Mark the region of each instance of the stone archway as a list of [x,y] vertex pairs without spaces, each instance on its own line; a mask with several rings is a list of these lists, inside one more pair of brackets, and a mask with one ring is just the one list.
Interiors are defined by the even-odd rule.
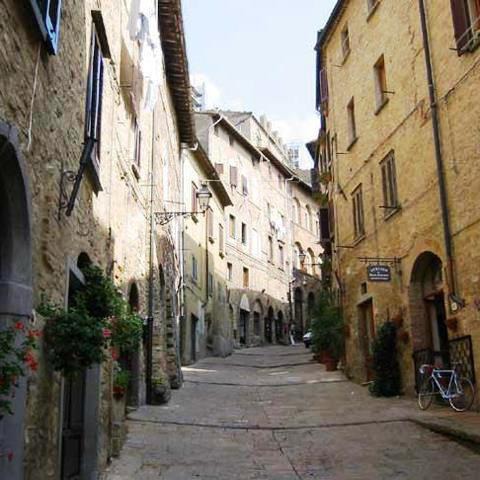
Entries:
[[294,293],[294,313],[295,333],[296,339],[302,336],[304,332],[304,317],[303,312],[304,294],[302,288],[296,287]]
[[[24,163],[18,147],[18,138],[16,129],[0,121],[0,284],[0,328],[4,328],[18,321],[27,322],[32,312],[32,266],[30,196]],[[0,457],[0,478],[18,479],[23,478],[24,424],[26,393],[26,382],[24,378],[19,381],[13,401],[14,414],[5,416],[0,423],[0,450],[10,449],[16,453],[11,462],[5,456]]]
[[412,269],[409,288],[409,304],[413,347],[414,351],[429,349],[432,353],[433,359],[444,364],[448,362],[448,330],[446,324],[445,291],[443,276],[443,265],[441,260],[434,252],[426,251],[418,256]]

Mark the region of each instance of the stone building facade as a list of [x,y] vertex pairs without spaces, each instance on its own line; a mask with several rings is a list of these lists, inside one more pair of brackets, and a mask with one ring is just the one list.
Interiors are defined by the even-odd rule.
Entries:
[[346,351],[347,372],[358,381],[371,379],[371,346],[377,327],[389,319],[399,326],[399,353],[405,390],[412,393],[416,379],[415,370],[419,363],[435,362],[443,365],[456,361],[461,361],[463,374],[475,379],[472,359],[480,353],[478,321],[478,275],[476,267],[480,212],[475,203],[480,165],[477,141],[478,106],[473,101],[478,83],[478,17],[480,13],[478,2],[414,0],[404,2],[349,0],[338,1],[326,26],[319,34],[317,46],[317,105],[322,117],[316,158],[321,180],[328,190],[321,235],[327,251],[331,253],[332,283],[341,298],[347,324]]
[[[310,205],[313,224],[319,206],[312,199],[309,184],[289,167],[286,151],[278,138],[273,136],[265,122],[258,121],[250,112],[200,112],[195,115],[198,138],[216,168],[232,199],[233,205],[226,209],[226,253],[229,314],[236,344],[245,345],[279,342],[286,342],[289,323],[294,321],[292,294],[296,280],[293,275],[293,249],[295,242],[293,224],[293,198],[301,198],[305,205]],[[321,251],[313,228],[310,235],[303,238],[305,249],[310,248],[316,259]],[[319,288],[319,284],[310,287],[312,291]],[[299,325],[299,335],[303,332]]]
[[[193,212],[197,212],[185,221],[184,230],[184,285],[185,311],[181,325],[181,355],[183,364],[189,364],[208,355],[226,356],[232,352],[233,328],[228,318],[226,276],[225,217],[225,207],[232,205],[230,197],[213,165],[200,144],[193,151],[189,151],[184,170],[185,192],[185,210]],[[212,195],[207,210],[203,215],[199,203],[198,192],[206,187]]]
[[[89,0],[74,2],[51,2],[47,12],[44,2],[3,0],[0,12],[0,28],[4,33],[0,53],[0,199],[0,324],[3,328],[18,320],[42,330],[44,320],[35,311],[44,293],[53,302],[68,308],[68,297],[74,281],[81,280],[81,267],[90,262],[101,267],[114,281],[132,307],[145,319],[145,341],[133,362],[133,385],[129,400],[133,406],[146,403],[154,378],[167,376],[173,388],[181,385],[177,347],[177,327],[182,309],[181,282],[183,251],[179,220],[160,228],[156,223],[157,213],[171,209],[171,204],[182,200],[181,158],[183,145],[194,145],[187,66],[180,3],[176,0],[162,0],[141,3]],[[95,478],[119,448],[122,436],[125,407],[119,409],[112,396],[112,360],[87,371],[84,386],[76,389],[51,369],[42,346],[39,353],[39,369],[19,384],[14,402],[14,415],[0,419],[0,478],[21,479]],[[73,180],[80,180],[76,197],[72,196]],[[75,445],[69,436],[73,422],[76,429]],[[68,404],[67,387],[76,401]],[[85,161],[85,170],[80,169],[81,158]]]

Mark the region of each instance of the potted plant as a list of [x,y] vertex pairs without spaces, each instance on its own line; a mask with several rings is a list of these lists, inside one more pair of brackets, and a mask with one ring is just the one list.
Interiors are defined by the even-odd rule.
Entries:
[[374,381],[370,386],[370,391],[373,395],[389,397],[401,394],[401,382],[400,369],[397,357],[397,346],[396,342],[397,336],[397,328],[393,322],[387,321],[378,330],[377,335],[373,343],[373,368],[375,372],[375,377]]
[[118,400],[122,399],[125,395],[127,391],[130,379],[130,372],[119,367],[117,367],[114,377],[113,384],[113,394],[114,398]]
[[157,405],[167,404],[171,397],[171,390],[169,380],[163,374],[152,379],[152,404]]
[[314,353],[319,354],[321,363],[325,363],[327,371],[334,371],[344,351],[344,337],[345,329],[342,315],[340,309],[332,295],[329,291],[325,290],[321,294],[314,309],[312,321],[312,349]]

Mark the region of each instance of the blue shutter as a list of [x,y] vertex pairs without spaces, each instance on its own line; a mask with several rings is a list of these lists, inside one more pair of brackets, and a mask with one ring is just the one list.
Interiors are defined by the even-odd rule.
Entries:
[[61,10],[62,0],[30,0],[30,4],[32,8],[34,16],[42,38],[46,42],[49,52],[54,55],[58,53],[58,48],[60,28]]

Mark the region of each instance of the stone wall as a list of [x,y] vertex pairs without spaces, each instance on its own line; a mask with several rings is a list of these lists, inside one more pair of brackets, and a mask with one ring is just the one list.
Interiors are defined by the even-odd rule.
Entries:
[[[72,215],[66,218],[64,209],[59,209],[62,173],[67,170],[77,171],[84,140],[86,86],[93,10],[101,9],[99,1],[63,2],[58,56],[49,55],[38,34],[29,3],[4,0],[0,13],[0,24],[6,33],[0,47],[0,120],[16,127],[20,133],[20,149],[25,159],[27,179],[31,193],[34,306],[39,306],[42,294],[60,305],[65,305],[68,288],[69,265],[75,265],[82,252],[109,274],[127,298],[130,287],[135,282],[139,291],[139,313],[145,318],[148,314],[150,253],[153,259],[154,375],[166,370],[173,382],[179,377],[175,335],[178,316],[176,296],[179,283],[179,246],[178,223],[164,229],[156,228],[155,237],[164,241],[150,242],[150,217],[153,212],[162,210],[168,203],[181,200],[180,150],[175,115],[164,74],[159,90],[159,98],[154,111],[142,110],[135,113],[131,100],[132,84],[122,82],[122,68],[138,68],[138,48],[127,33],[128,7],[126,2],[102,1],[101,10],[111,55],[105,62],[103,97],[100,173],[101,192],[96,192],[89,175],[84,176]],[[62,380],[49,366],[41,349],[39,371],[28,378],[27,415],[25,434],[25,478],[47,480],[59,477],[61,460],[60,449],[61,430]],[[88,398],[97,405],[95,412],[87,412],[84,440],[94,439],[86,448],[82,466],[84,476],[94,475],[104,467],[109,457],[118,450],[118,435],[111,431],[118,428],[118,415],[112,413],[112,367],[107,362],[102,369],[97,369],[98,387]],[[145,377],[144,354],[140,352],[137,367],[137,403],[145,402]],[[140,165],[134,168],[135,120],[142,132],[142,147]],[[35,328],[42,328],[43,319],[33,313],[32,322]],[[166,286],[162,297],[159,266],[163,267]],[[67,182],[64,186],[67,197],[73,186]],[[0,473],[4,466],[0,458]]]

